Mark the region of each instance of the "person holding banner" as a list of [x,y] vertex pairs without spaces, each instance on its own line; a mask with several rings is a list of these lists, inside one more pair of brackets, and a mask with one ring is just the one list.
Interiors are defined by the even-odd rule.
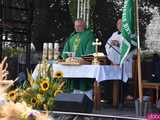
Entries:
[[112,64],[117,65],[121,64],[120,63],[120,46],[122,42],[123,39],[121,35],[121,24],[122,20],[120,19],[118,19],[117,23],[117,27],[118,31],[114,32],[112,35],[108,40],[105,46],[106,51],[107,55],[107,57],[111,60]]
[[[75,58],[83,60],[81,57],[83,55],[88,55],[94,53],[95,53],[95,48],[92,44],[95,40],[95,36],[93,32],[89,29],[85,29],[86,25],[84,21],[85,20],[80,19],[76,19],[74,23],[75,32],[72,33],[69,38],[65,44],[62,54],[62,58],[66,60],[68,56],[67,55],[66,53],[71,52],[73,52]],[[85,78],[76,79],[70,78],[71,79],[67,80],[67,86],[69,86],[70,91],[73,91],[73,93],[84,93],[91,99],[92,99],[92,95],[93,79]]]
[[[113,33],[111,37],[108,40],[105,46],[106,51],[107,55],[107,56],[111,61],[113,65],[119,66],[120,64],[121,57],[120,52],[120,48],[122,44],[124,38],[123,37],[121,33],[121,30],[122,20],[120,17],[117,21],[117,31]],[[134,49],[133,51],[130,52],[130,54],[128,54],[122,66],[123,66],[122,72],[126,72],[129,79],[133,78],[132,77],[132,68],[133,60],[133,56],[135,53]],[[131,95],[125,95],[127,98],[132,99],[133,99]],[[127,84],[123,85],[125,86],[124,89],[128,89],[130,87],[126,87],[129,85]],[[124,93],[127,94],[132,94],[130,93]],[[127,91],[129,90],[124,90]]]
[[[118,19],[117,24],[117,30],[119,31],[114,32],[110,38],[108,40],[105,46],[106,51],[107,55],[107,56],[111,61],[113,65],[120,65],[120,48],[122,44],[123,39],[124,39],[122,35],[121,34],[121,27],[122,19],[120,19],[122,18]],[[127,72],[129,78],[132,78],[132,70],[133,56],[135,52],[134,50],[130,52],[126,58],[124,65],[125,69],[125,72]]]

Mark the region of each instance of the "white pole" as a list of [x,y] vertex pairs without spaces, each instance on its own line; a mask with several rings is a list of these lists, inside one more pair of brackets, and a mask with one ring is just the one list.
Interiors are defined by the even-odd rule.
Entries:
[[80,0],[80,18],[83,18],[82,11],[83,13],[83,0]]
[[88,1],[84,0],[83,9],[83,19],[86,23],[86,2]]
[[82,17],[85,22],[84,17],[84,1],[86,0],[81,0],[83,1],[82,4]]
[[89,26],[89,22],[90,12],[90,0],[87,0],[87,10],[86,23],[87,28]]
[[80,0],[78,0],[77,3],[77,19],[80,18]]

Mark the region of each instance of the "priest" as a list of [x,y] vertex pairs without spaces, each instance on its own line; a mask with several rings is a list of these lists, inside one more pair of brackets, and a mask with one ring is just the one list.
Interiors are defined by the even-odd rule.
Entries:
[[[86,55],[87,55],[91,54],[95,52],[95,48],[92,44],[95,40],[95,36],[93,32],[89,29],[86,29],[86,25],[84,21],[81,19],[76,19],[74,23],[75,32],[72,33],[66,42],[63,50],[62,55],[63,59],[66,59],[68,57],[66,53],[68,52],[72,52],[74,53],[76,58],[81,59],[81,56]],[[71,91],[72,89],[73,91],[73,93],[85,93],[91,100],[92,98],[92,92],[93,80],[91,79],[86,78],[80,79],[76,79],[70,78],[72,79],[67,80],[67,83]]]

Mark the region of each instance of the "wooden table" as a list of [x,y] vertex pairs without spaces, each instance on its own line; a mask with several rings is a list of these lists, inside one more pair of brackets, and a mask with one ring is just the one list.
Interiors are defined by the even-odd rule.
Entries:
[[[99,83],[95,81],[94,84],[94,97],[95,109],[100,109],[100,108],[101,104],[100,106],[101,102],[101,93],[100,84]],[[113,90],[112,99],[112,105],[113,107],[117,107],[118,103],[119,95],[119,88],[118,90],[119,86],[119,81],[118,80],[114,80],[112,81],[113,83],[112,92]]]

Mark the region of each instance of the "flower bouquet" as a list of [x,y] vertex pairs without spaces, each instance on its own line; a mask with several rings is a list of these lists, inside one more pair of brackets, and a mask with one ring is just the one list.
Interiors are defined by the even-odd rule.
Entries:
[[40,110],[53,110],[54,106],[54,97],[64,91],[64,85],[65,83],[62,78],[63,78],[63,73],[60,71],[55,71],[51,70],[51,66],[47,64],[48,63],[38,64],[38,75],[35,80],[34,79],[33,81],[32,74],[28,72],[28,80],[20,87],[16,89],[12,90],[8,92],[8,99],[14,101],[14,102],[21,101],[25,101],[28,106],[32,106],[32,108]]
[[[7,58],[6,56],[0,63],[0,120],[54,120],[48,115],[48,111],[41,113],[43,112],[36,111],[31,108],[33,107],[28,107],[27,103],[23,101],[22,102],[23,98],[21,98],[25,89],[18,88],[14,90],[12,90],[7,93],[7,90],[12,86],[15,81],[11,80],[7,80],[7,76],[8,72],[7,69],[8,65],[5,63]],[[19,100],[20,102],[17,101]]]

